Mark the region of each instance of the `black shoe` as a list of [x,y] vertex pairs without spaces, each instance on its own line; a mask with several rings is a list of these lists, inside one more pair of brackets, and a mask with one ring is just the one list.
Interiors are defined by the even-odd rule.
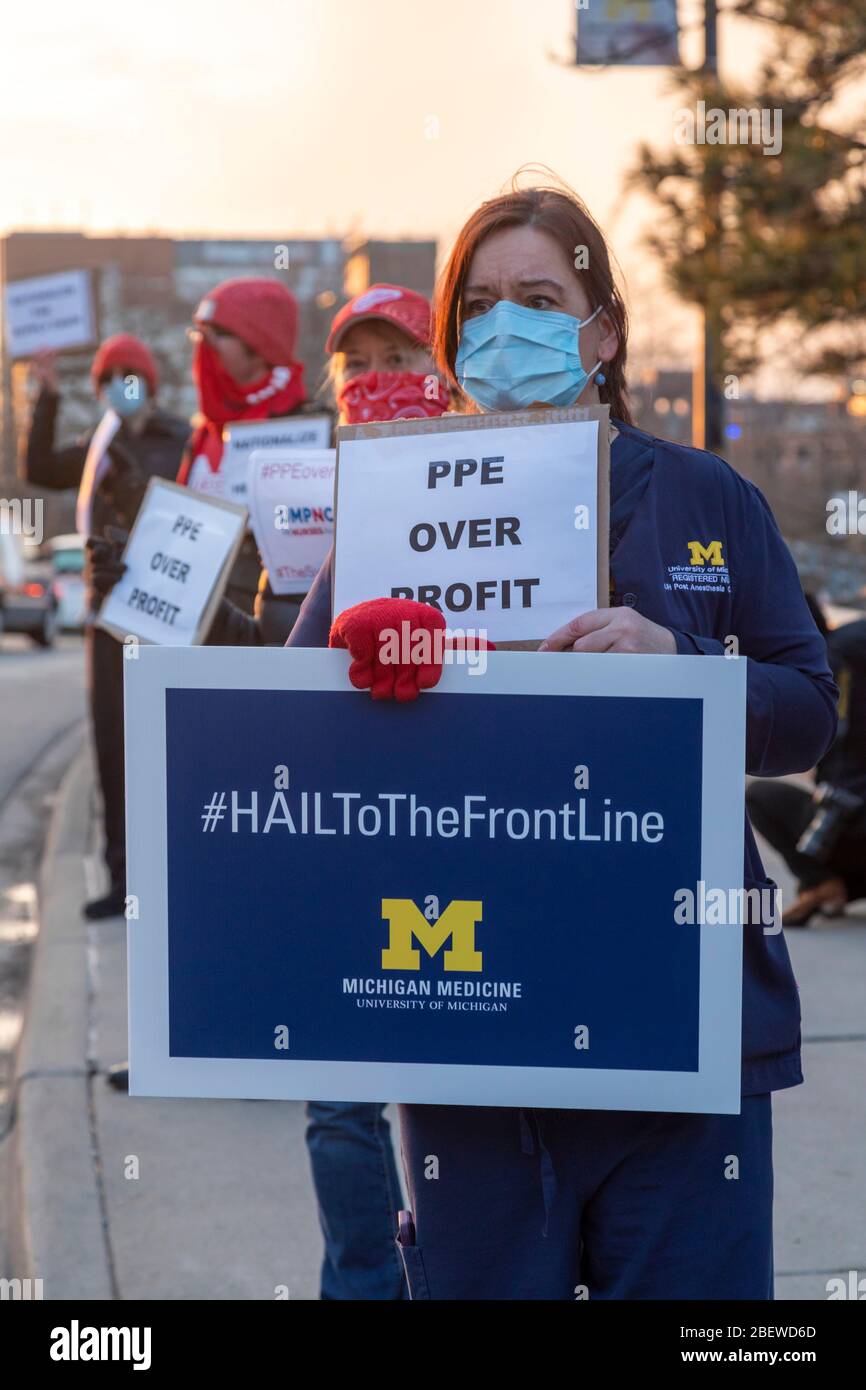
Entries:
[[129,1084],[129,1075],[128,1062],[111,1065],[106,1074],[106,1082],[115,1089],[124,1092],[128,1092]]
[[124,914],[126,900],[124,888],[116,887],[110,890],[108,894],[85,904],[82,910],[85,917],[90,920],[98,920]]

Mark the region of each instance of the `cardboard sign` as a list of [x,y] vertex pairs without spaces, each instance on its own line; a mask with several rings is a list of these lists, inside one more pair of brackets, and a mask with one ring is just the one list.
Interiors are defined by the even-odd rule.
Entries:
[[187,485],[194,491],[247,506],[249,460],[255,450],[281,450],[297,448],[325,448],[330,444],[332,424],[327,416],[306,416],[302,415],[249,422],[232,422],[223,428],[223,453],[218,471],[214,472],[205,459],[194,459]]
[[97,624],[122,640],[132,636],[145,643],[179,646],[198,644],[206,636],[244,534],[246,510],[221,500],[198,497],[188,489],[158,478],[151,478],[123,555],[127,569],[102,606]]
[[277,594],[307,593],[331,546],[334,527],[334,488],[336,451],[331,449],[257,450],[250,456],[248,490],[250,524],[273,590]]
[[[344,1099],[452,1104],[737,1113],[740,1103],[743,799],[746,662],[710,657],[488,653],[483,679],[473,665],[447,665],[439,686],[403,709],[350,688],[346,651],[207,648],[192,650],[147,649],[125,664],[128,876],[138,915],[129,923],[130,1059],[132,1094]],[[723,896],[732,921],[700,912],[709,890]]]
[[338,432],[337,499],[333,605],[335,614],[361,601],[387,594],[432,603],[442,611],[450,628],[479,630],[494,642],[536,643],[577,614],[608,604],[609,465],[608,406],[433,419],[341,428]]
[[76,270],[10,282],[5,289],[5,326],[7,349],[10,357],[27,357],[40,350],[91,346],[96,339],[89,271]]

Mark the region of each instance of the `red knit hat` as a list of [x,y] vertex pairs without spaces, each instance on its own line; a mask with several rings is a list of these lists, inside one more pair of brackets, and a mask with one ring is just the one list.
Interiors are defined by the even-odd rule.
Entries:
[[334,319],[326,345],[326,353],[331,354],[338,350],[341,339],[348,330],[357,323],[376,319],[391,323],[422,347],[429,347],[431,310],[429,301],[422,295],[403,287],[383,283],[374,285],[344,305]]
[[193,315],[194,322],[202,324],[214,324],[233,333],[270,366],[285,365],[294,360],[298,328],[298,308],[296,299],[286,286],[276,280],[261,278],[237,278],[220,283],[202,299]]
[[127,368],[140,374],[145,380],[152,396],[156,394],[159,381],[159,372],[155,359],[146,344],[132,334],[117,334],[104,340],[97,350],[91,368],[91,379],[95,393],[99,388],[99,383],[102,376],[117,369]]

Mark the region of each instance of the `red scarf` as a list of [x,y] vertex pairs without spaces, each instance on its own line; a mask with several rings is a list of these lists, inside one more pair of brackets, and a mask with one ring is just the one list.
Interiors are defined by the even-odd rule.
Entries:
[[269,368],[266,376],[251,384],[241,385],[225,369],[217,352],[205,341],[199,339],[194,352],[192,373],[198,392],[200,408],[204,421],[194,432],[177,479],[180,484],[186,484],[193,461],[203,454],[213,472],[218,472],[223,451],[222,430],[224,425],[231,422],[281,417],[291,414],[307,397],[303,377],[303,364],[294,361]]
[[[438,417],[447,411],[450,398],[449,388],[434,375],[409,372],[370,372],[361,373],[344,384],[337,397],[342,422],[354,424],[393,420]],[[430,400],[429,394],[435,385],[436,395]]]

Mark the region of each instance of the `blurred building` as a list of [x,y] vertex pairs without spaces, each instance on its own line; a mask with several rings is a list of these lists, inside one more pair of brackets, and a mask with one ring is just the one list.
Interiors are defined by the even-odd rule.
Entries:
[[[346,299],[379,279],[401,284],[431,294],[435,272],[436,242],[321,239],[174,239],[155,236],[97,237],[78,232],[14,232],[0,240],[0,292],[11,282],[68,270],[87,270],[91,277],[97,340],[121,331],[137,334],[153,348],[164,376],[160,396],[165,407],[183,416],[192,415],[196,402],[190,375],[191,346],[186,335],[192,311],[205,293],[221,280],[242,276],[267,276],[284,282],[298,298],[300,309],[299,357],[305,362],[308,390],[311,395],[322,385],[327,331],[335,312]],[[17,496],[17,458],[28,427],[30,390],[27,363],[10,361],[4,336],[0,353],[0,495]],[[58,359],[63,398],[57,438],[67,441],[95,423],[99,414],[89,387],[88,372],[94,348],[64,351]],[[46,497],[48,533],[69,524],[70,500]]]
[[647,369],[641,371],[629,384],[629,399],[636,424],[646,432],[666,438],[676,443],[689,444],[692,437],[692,373],[685,371]]
[[[818,403],[741,398],[724,402],[724,457],[737,471],[754,483],[766,497],[798,564],[804,584],[842,603],[862,604],[866,596],[866,535],[829,536],[827,529],[828,500],[852,492],[866,497],[866,408],[866,382],[853,384],[856,393],[862,384],[863,392],[837,401]],[[637,426],[654,435],[687,445],[691,440],[691,376],[690,372],[647,369],[639,373],[630,388],[630,401]]]
[[[163,372],[162,402],[171,410],[188,417],[196,407],[190,374],[191,347],[186,335],[192,310],[207,291],[224,278],[269,275],[289,285],[300,305],[300,357],[306,363],[308,389],[313,395],[323,380],[327,329],[342,302],[376,282],[400,283],[426,294],[432,293],[437,248],[435,241],[386,241],[378,239],[173,239],[161,237],[94,237],[78,232],[13,233],[0,240],[0,285],[58,271],[81,269],[90,271],[98,338],[123,330],[138,334],[154,348]],[[854,490],[866,496],[866,382],[858,382],[847,401],[816,403],[738,399],[725,401],[725,458],[764,492],[808,582],[843,603],[866,592],[866,536],[829,537],[826,528],[828,498]],[[692,379],[690,371],[649,368],[632,373],[629,398],[637,425],[648,432],[686,445],[692,438]],[[9,360],[4,339],[0,348],[0,497],[14,497],[24,491],[16,479],[16,460],[29,420],[28,364]],[[58,439],[69,441],[99,418],[87,379],[93,348],[62,353],[59,362],[63,399]],[[73,498],[45,496],[46,534],[71,528]]]

